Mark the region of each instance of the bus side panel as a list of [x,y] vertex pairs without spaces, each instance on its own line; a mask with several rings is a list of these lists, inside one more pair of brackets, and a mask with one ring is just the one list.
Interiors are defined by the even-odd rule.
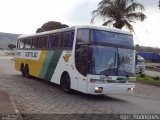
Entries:
[[60,84],[60,80],[63,73],[64,72],[66,71],[69,75],[70,77],[71,84],[71,88],[76,90],[80,89],[78,87],[78,77],[76,71],[75,65],[73,63],[74,59],[73,61],[74,57],[73,55],[70,51],[70,55],[67,61],[66,62],[65,56],[68,55],[68,51],[66,52],[67,51],[63,51],[61,56],[60,57],[59,61],[56,67],[53,75],[51,79],[51,82],[58,84]]
[[41,71],[39,75],[39,77],[49,81],[51,81],[51,79],[54,73],[58,62],[62,53],[62,50],[52,50],[48,51],[46,58],[42,67]]
[[[28,64],[29,68],[29,74],[35,77],[39,77],[40,72],[42,68],[42,66],[46,57],[47,53],[47,51],[36,51],[30,50],[28,51],[18,51],[19,53],[21,52],[21,56],[16,56],[15,62],[15,66],[16,70],[20,71],[21,64],[25,64],[24,65]],[[30,59],[27,55],[27,58],[25,54],[27,52],[31,52],[29,53],[36,52],[39,54],[40,54],[38,58],[35,59],[34,57],[33,60],[30,56]]]

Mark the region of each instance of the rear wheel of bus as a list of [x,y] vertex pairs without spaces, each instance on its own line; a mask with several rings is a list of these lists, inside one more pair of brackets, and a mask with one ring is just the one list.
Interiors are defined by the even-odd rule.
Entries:
[[22,76],[25,77],[29,78],[30,77],[29,72],[29,66],[27,65],[24,66],[23,64],[21,67]]

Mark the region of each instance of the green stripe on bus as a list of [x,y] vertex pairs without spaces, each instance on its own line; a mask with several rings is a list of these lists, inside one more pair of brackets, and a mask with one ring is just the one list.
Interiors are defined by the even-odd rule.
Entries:
[[48,66],[48,67],[45,77],[46,80],[50,81],[54,72],[60,57],[62,53],[62,50],[55,50],[54,55],[53,53],[52,58]]
[[47,55],[42,68],[39,76],[40,78],[44,79],[48,69],[50,63],[52,58],[55,51],[48,51]]

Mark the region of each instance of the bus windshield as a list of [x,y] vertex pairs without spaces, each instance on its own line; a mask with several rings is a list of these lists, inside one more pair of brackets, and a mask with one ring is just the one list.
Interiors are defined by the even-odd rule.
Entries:
[[112,32],[104,31],[96,29],[79,29],[78,32],[76,46],[76,52],[75,58],[77,70],[81,73],[86,76],[89,72],[89,74],[93,74],[111,76],[132,76],[134,73],[135,61],[134,57],[135,53],[132,35],[119,33],[117,32]]
[[106,46],[94,45],[93,50],[93,64],[94,64],[92,68],[94,69],[92,74],[99,74],[109,76],[113,76],[117,75],[122,76],[132,76],[134,74],[134,70],[132,69],[134,64],[134,50],[128,49],[119,48],[111,47]]
[[113,32],[111,32],[100,30],[92,29],[91,32],[91,42],[96,45],[94,45],[93,50],[94,72],[93,74],[101,74],[109,76],[121,75],[124,76],[132,76],[134,73],[134,69],[132,69],[134,65],[134,50],[128,48],[134,48],[133,40],[133,36],[131,35]]

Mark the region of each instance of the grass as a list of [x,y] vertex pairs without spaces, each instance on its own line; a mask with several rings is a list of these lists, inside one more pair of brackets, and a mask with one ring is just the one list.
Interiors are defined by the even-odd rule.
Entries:
[[136,81],[149,84],[154,85],[160,86],[160,77],[156,77],[158,76],[154,77],[148,76],[144,74],[141,74],[136,76]]

